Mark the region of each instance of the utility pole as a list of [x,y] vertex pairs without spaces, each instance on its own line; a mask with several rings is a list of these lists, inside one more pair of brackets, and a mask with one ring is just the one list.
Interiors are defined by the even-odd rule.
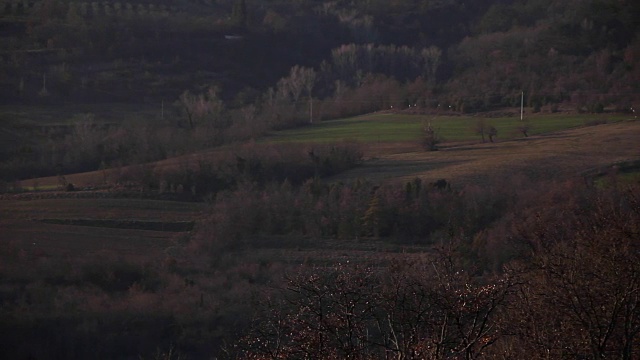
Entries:
[[523,112],[524,108],[523,104],[524,98],[524,93],[522,90],[521,97],[521,121],[523,121]]

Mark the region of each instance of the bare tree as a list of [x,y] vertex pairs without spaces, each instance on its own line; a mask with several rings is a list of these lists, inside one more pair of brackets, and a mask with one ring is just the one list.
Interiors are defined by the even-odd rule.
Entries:
[[494,143],[494,138],[497,136],[498,132],[496,128],[492,125],[491,125],[488,127],[487,134],[489,137],[490,142]]
[[398,261],[382,272],[375,268],[352,265],[339,265],[322,269],[312,269],[289,279],[283,293],[284,301],[268,303],[265,311],[257,318],[252,329],[240,343],[242,358],[257,359],[309,358],[322,359],[335,359],[339,358],[366,359],[392,358],[399,359],[446,359],[450,358],[475,359],[486,356],[490,347],[501,338],[503,326],[498,315],[516,286],[508,274],[480,282],[467,271],[462,270],[454,253],[443,251],[434,256],[415,261]]
[[307,78],[308,74],[311,73],[315,76],[312,69],[307,69],[301,66],[295,65],[290,70],[288,78],[282,78],[282,85],[287,93],[292,97],[293,101],[297,104],[306,86]]
[[189,92],[190,91],[186,90],[179,96],[179,103],[187,116],[188,124],[190,129],[194,129],[194,120],[193,118],[195,110],[195,106],[197,102],[197,97]]
[[294,108],[293,111],[297,112],[300,97],[306,92],[309,104],[309,116],[310,122],[313,122],[313,105],[312,92],[316,82],[316,72],[311,68],[307,68],[296,65],[290,69],[288,77],[282,78],[278,83],[276,94],[277,99],[285,100],[290,99],[293,103]]
[[485,141],[485,134],[487,134],[488,129],[488,125],[484,119],[479,119],[476,123],[473,129],[475,134],[477,134],[481,136],[483,144]]
[[424,126],[423,131],[424,131],[423,146],[427,151],[434,151],[438,150],[438,145],[442,140],[442,138],[437,130],[433,128],[430,122],[429,122]]
[[439,68],[442,51],[438,47],[432,46],[422,50],[421,55],[424,62],[424,68],[423,72],[426,77],[429,84],[432,85],[435,83],[437,70]]
[[533,253],[532,266],[525,276],[525,285],[519,293],[510,311],[515,337],[515,347],[531,354],[540,354],[539,358],[581,358],[600,359],[605,358],[632,359],[640,357],[639,339],[640,333],[640,261],[638,237],[640,229],[640,200],[632,194],[638,194],[637,190],[628,194],[612,193],[592,193],[594,201],[588,204],[576,204],[573,210],[566,205],[561,219],[538,219],[534,227],[520,236],[526,238]]
[[371,344],[369,340],[369,326],[372,322],[376,304],[375,299],[379,291],[379,282],[371,269],[338,265],[327,270],[311,269],[289,278],[283,292],[285,302],[270,302],[265,312],[258,317],[251,332],[241,342],[242,358],[257,359],[312,358],[321,359],[353,358],[358,359],[371,358]]
[[528,137],[531,129],[531,125],[529,123],[525,123],[517,127],[518,132],[522,133],[525,137]]
[[215,128],[222,127],[220,122],[224,109],[224,102],[218,97],[219,89],[216,87],[210,87],[206,93],[197,95],[193,94],[187,90],[183,92],[179,98],[179,103],[187,116],[189,128],[193,130],[199,123],[207,122]]

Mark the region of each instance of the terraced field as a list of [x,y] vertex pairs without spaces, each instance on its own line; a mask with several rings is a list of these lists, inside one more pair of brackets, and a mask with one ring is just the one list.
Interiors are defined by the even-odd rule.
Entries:
[[81,257],[102,252],[109,252],[136,258],[161,257],[167,249],[185,243],[196,221],[204,208],[204,204],[154,200],[132,199],[66,198],[43,199],[25,196],[8,196],[0,200],[0,240],[4,242],[3,246],[12,246],[23,250],[28,254],[38,256],[50,256]]

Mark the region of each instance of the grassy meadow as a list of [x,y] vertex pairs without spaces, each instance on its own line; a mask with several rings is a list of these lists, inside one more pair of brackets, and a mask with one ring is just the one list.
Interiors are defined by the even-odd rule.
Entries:
[[[332,178],[339,181],[363,177],[380,181],[397,180],[404,181],[413,177],[425,176],[431,180],[435,178],[477,177],[490,172],[506,163],[523,164],[530,161],[541,161],[543,165],[550,165],[543,159],[552,153],[554,161],[560,158],[567,162],[566,168],[577,171],[572,164],[578,161],[588,164],[590,155],[603,159],[590,166],[580,165],[585,169],[602,166],[617,161],[626,161],[627,157],[618,157],[609,162],[606,154],[579,149],[590,144],[602,143],[602,148],[613,147],[612,157],[620,148],[626,152],[633,152],[634,130],[618,130],[618,126],[634,128],[633,122],[628,122],[630,115],[609,113],[599,114],[578,114],[570,113],[548,114],[526,114],[524,121],[520,121],[519,116],[488,117],[455,115],[422,115],[395,113],[375,113],[355,117],[320,122],[297,128],[272,132],[253,145],[257,153],[273,151],[270,146],[303,143],[311,149],[317,144],[325,145],[347,141],[359,145],[367,161],[359,168]],[[88,186],[101,186],[116,181],[124,172],[131,173],[141,172],[139,165],[66,175],[66,179],[75,185]],[[225,146],[185,156],[175,157],[143,165],[146,171],[192,166],[201,161],[210,161],[223,153],[234,152],[233,147]],[[18,184],[26,191],[49,191],[61,189],[59,176],[21,180]],[[431,124],[441,139],[439,152],[425,152],[420,145],[425,124]],[[484,145],[474,129],[480,121],[497,129],[496,143],[490,143],[486,134]],[[24,119],[15,118],[18,123],[27,124],[46,111],[40,108],[23,114]],[[609,130],[594,133],[592,129],[610,129],[614,132],[622,131],[620,147],[615,145],[616,135],[607,136]],[[51,118],[43,123],[53,126],[72,123]],[[529,127],[527,139],[519,129],[524,123]],[[574,150],[585,155],[564,157]],[[564,131],[577,131],[572,135],[556,135]],[[122,121],[125,119],[112,117],[111,121]],[[150,108],[142,112],[150,117]],[[579,135],[584,132],[589,136]]]
[[[417,177],[432,181],[443,178],[460,183],[484,181],[500,173],[524,172],[529,177],[544,179],[570,176],[634,158],[637,154],[636,138],[640,138],[638,123],[623,114],[528,114],[522,122],[518,116],[487,118],[476,116],[440,116],[395,114],[383,113],[323,122],[301,128],[277,132],[265,138],[265,142],[282,143],[329,143],[346,140],[354,141],[361,144],[367,161],[360,167],[334,177],[332,181],[351,181],[361,178],[382,182],[405,182]],[[421,147],[420,140],[423,135],[422,129],[429,122],[443,139],[439,145],[440,151],[428,152]],[[485,133],[485,144],[474,129],[479,121],[496,128],[498,134],[494,143],[490,143]],[[519,129],[525,123],[529,128],[527,138]]]
[[325,121],[305,127],[276,132],[266,138],[266,141],[279,142],[334,142],[344,140],[354,140],[365,143],[388,142],[408,142],[420,140],[424,126],[430,123],[443,139],[443,141],[476,141],[480,138],[474,131],[474,127],[479,120],[483,120],[488,125],[494,126],[498,131],[497,139],[504,140],[522,137],[522,133],[517,129],[524,124],[528,124],[530,128],[529,134],[534,135],[569,129],[586,125],[590,123],[600,121],[613,122],[623,120],[629,117],[621,114],[541,114],[527,115],[523,121],[517,116],[490,118],[475,116],[421,115],[412,115],[388,113],[378,113],[343,119]]

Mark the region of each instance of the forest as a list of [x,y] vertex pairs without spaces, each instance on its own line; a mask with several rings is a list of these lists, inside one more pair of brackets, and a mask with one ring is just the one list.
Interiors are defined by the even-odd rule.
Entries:
[[640,132],[636,114],[640,91],[640,2],[628,0],[106,0],[0,0],[0,358],[71,359],[634,359],[640,357]]

